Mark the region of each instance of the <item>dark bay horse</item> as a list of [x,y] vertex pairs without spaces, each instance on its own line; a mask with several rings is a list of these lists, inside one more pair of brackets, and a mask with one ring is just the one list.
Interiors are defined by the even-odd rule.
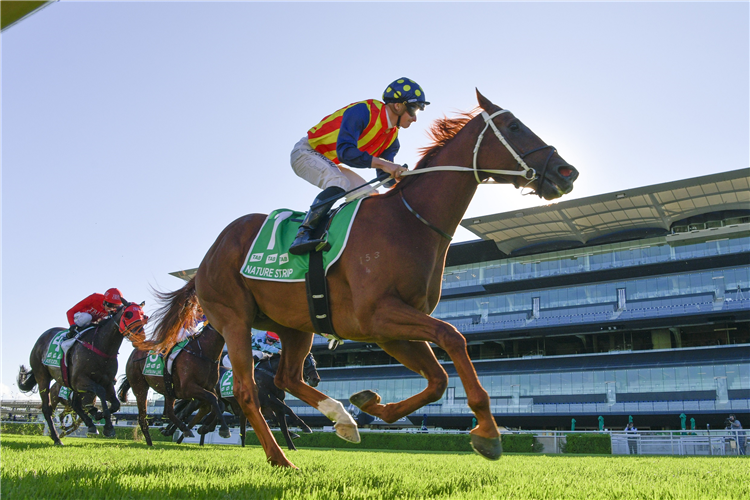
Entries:
[[[468,405],[477,418],[477,426],[471,430],[471,444],[476,452],[489,459],[499,459],[502,449],[487,391],[482,387],[467,352],[465,339],[453,325],[430,316],[440,299],[442,276],[451,236],[459,224],[480,183],[490,179],[535,191],[541,197],[551,201],[571,191],[578,172],[512,114],[496,106],[476,91],[481,113],[436,121],[432,128],[433,142],[413,171],[386,194],[370,197],[362,201],[343,254],[327,273],[331,316],[335,331],[344,339],[378,344],[383,350],[428,381],[426,389],[400,402],[381,404],[378,394],[368,390],[353,395],[349,400],[365,412],[390,423],[442,398],[448,378],[428,343],[433,342],[449,355],[464,386]],[[163,322],[145,344],[150,347],[171,342],[183,322],[204,312],[210,322],[225,338],[234,368],[234,393],[255,431],[271,464],[294,467],[274,439],[260,412],[251,355],[251,327],[273,331],[279,334],[283,348],[276,384],[320,411],[335,423],[337,435],[352,442],[360,442],[357,425],[341,404],[302,382],[302,362],[310,350],[314,331],[308,310],[305,282],[285,283],[244,278],[239,272],[249,249],[266,216],[252,213],[227,225],[203,259],[194,278],[181,289],[171,293],[173,320]]]
[[146,408],[148,389],[152,388],[165,397],[164,414],[188,437],[193,437],[193,432],[175,415],[174,404],[176,399],[196,399],[207,404],[220,421],[220,436],[227,438],[231,435],[219,405],[219,399],[214,391],[219,377],[219,360],[225,343],[223,338],[211,325],[207,325],[200,334],[192,338],[188,344],[177,354],[172,365],[172,375],[174,395],[169,394],[165,384],[164,377],[143,375],[143,371],[149,351],[134,349],[126,363],[126,373],[127,379],[123,381],[118,390],[119,401],[126,402],[128,389],[132,388],[136,398],[139,415],[139,424],[149,447],[153,445],[148,429]]
[[[80,393],[92,393],[100,400],[102,407],[102,416],[105,420],[104,435],[108,437],[114,437],[115,432],[110,415],[118,410],[120,406],[114,391],[114,381],[118,369],[117,354],[124,338],[133,342],[137,337],[144,338],[144,326],[149,318],[143,313],[142,304],[129,303],[123,299],[123,304],[114,315],[99,322],[96,326],[85,331],[73,344],[67,354],[70,360],[69,367],[69,387],[79,395],[72,397],[71,405],[87,426],[89,433],[99,434],[91,418],[81,405]],[[52,421],[52,412],[50,396],[50,385],[53,380],[59,384],[63,384],[61,367],[49,367],[43,364],[50,343],[63,328],[52,328],[41,335],[34,346],[30,355],[31,370],[21,366],[17,380],[18,388],[27,393],[38,385],[42,403],[42,411],[49,427],[51,440],[57,445],[62,445]]]
[[[306,433],[312,432],[308,425],[285,403],[285,392],[277,387],[274,382],[280,361],[280,354],[274,354],[260,360],[255,367],[255,379],[261,411],[267,421],[274,421],[278,424],[289,450],[296,450],[288,426],[298,426]],[[317,370],[317,364],[311,352],[304,360],[303,371],[303,378],[306,384],[315,388],[320,383],[320,376]],[[246,418],[235,396],[220,398],[225,404],[240,421],[240,430],[241,446],[245,447],[246,423]],[[209,406],[193,404],[184,407],[182,414],[178,414],[179,420],[184,420],[192,415],[197,407],[199,411],[188,426],[191,427],[202,420],[210,410]],[[206,423],[206,430],[201,429],[200,433],[204,435],[214,429],[210,426],[215,425],[215,421]],[[221,377],[228,370],[224,367],[220,367]],[[217,385],[217,394],[221,394],[221,388]]]

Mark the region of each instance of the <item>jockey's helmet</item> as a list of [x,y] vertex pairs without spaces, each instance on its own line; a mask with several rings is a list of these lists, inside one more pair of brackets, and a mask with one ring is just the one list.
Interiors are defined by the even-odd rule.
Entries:
[[409,109],[410,114],[413,114],[412,111],[423,110],[425,106],[431,104],[425,100],[425,94],[421,87],[417,83],[410,79],[404,77],[396,80],[390,84],[385,90],[383,94],[383,101],[386,103],[405,103]]
[[266,335],[266,340],[271,340],[275,342],[277,342],[280,340],[278,335],[276,333],[269,331],[268,331]]
[[122,295],[120,291],[116,288],[110,288],[104,293],[104,297],[103,306],[107,309],[115,309],[121,305],[122,303],[121,299]]

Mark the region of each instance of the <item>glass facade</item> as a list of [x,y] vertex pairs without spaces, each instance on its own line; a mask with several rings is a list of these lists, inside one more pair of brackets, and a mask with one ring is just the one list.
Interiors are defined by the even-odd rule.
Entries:
[[624,242],[506,259],[459,266],[452,266],[445,269],[443,280],[444,289],[576,273],[692,259],[750,251],[750,237],[729,238],[671,246],[666,241],[665,236],[634,241]]
[[750,283],[750,265],[742,267],[658,276],[646,278],[531,291],[479,296],[470,298],[441,300],[433,313],[434,317],[446,320],[476,316],[481,318],[483,322],[496,320],[515,319],[510,313],[531,312],[534,297],[539,297],[540,315],[567,315],[591,312],[609,311],[614,313],[617,302],[617,289],[624,288],[627,302],[638,301],[632,308],[662,307],[714,301],[718,298],[735,300],[750,297],[748,290]]
[[[514,390],[520,390],[521,398],[532,398],[536,396],[565,396],[573,403],[576,395],[606,394],[608,382],[614,382],[617,394],[701,391],[716,391],[718,378],[726,377],[726,387],[729,391],[741,389],[750,390],[750,364],[707,364],[709,365],[578,371],[559,371],[544,373],[528,373],[485,375],[479,376],[480,382],[492,398],[512,398]],[[347,400],[352,394],[367,389],[376,391],[381,397],[383,403],[397,402],[407,398],[426,388],[426,379],[420,378],[349,380],[326,380],[325,369],[321,369],[322,379],[317,389],[334,399]],[[449,388],[454,388],[453,394],[456,404],[465,405],[466,394],[459,378],[455,375],[449,379]],[[445,404],[447,392],[437,404]]]

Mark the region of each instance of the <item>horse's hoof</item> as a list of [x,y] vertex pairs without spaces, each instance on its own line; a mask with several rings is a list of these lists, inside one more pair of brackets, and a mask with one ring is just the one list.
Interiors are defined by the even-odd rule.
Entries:
[[105,418],[103,413],[102,411],[98,411],[95,415],[93,419],[97,421],[101,420]]
[[94,426],[90,426],[87,430],[87,433],[93,435],[98,435],[99,433],[98,429]]
[[185,437],[184,434],[182,435],[180,435],[176,442],[177,444],[181,444],[183,441]]
[[312,434],[313,432],[311,428],[307,427],[303,428],[302,429],[303,433],[308,434]]
[[108,438],[112,438],[116,437],[116,432],[114,428],[115,427],[107,428],[105,426],[104,432],[104,436]]
[[366,405],[370,403],[375,400],[376,405],[380,400],[380,396],[373,391],[369,390],[365,390],[354,394],[349,398],[350,403],[361,409]]
[[171,434],[167,428],[162,428],[158,431],[165,437],[171,435],[173,432],[173,430]]
[[498,460],[502,453],[502,446],[500,437],[492,438],[486,438],[471,434],[471,445],[474,451],[485,458],[492,460]]
[[220,437],[224,438],[225,439],[231,438],[231,433],[229,429],[228,428],[226,429],[220,429],[219,432]]
[[294,440],[300,438],[300,435],[293,432],[290,432],[290,438]]
[[54,446],[62,446],[60,447],[64,446],[62,442],[60,441],[55,441],[54,444]]
[[195,436],[193,432],[189,429],[185,431],[182,436],[184,439],[184,437],[191,438]]
[[346,441],[354,443],[360,443],[361,439],[356,425],[340,423],[336,423],[334,426],[337,435]]

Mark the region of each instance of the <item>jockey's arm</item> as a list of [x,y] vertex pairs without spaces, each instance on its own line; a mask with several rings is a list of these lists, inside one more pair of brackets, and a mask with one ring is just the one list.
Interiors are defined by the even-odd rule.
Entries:
[[347,110],[342,117],[337,143],[337,155],[340,161],[348,166],[355,168],[374,168],[382,170],[396,178],[407,169],[393,162],[400,145],[397,138],[383,153],[380,158],[374,157],[368,153],[358,149],[358,139],[369,123],[369,110],[363,102]]

